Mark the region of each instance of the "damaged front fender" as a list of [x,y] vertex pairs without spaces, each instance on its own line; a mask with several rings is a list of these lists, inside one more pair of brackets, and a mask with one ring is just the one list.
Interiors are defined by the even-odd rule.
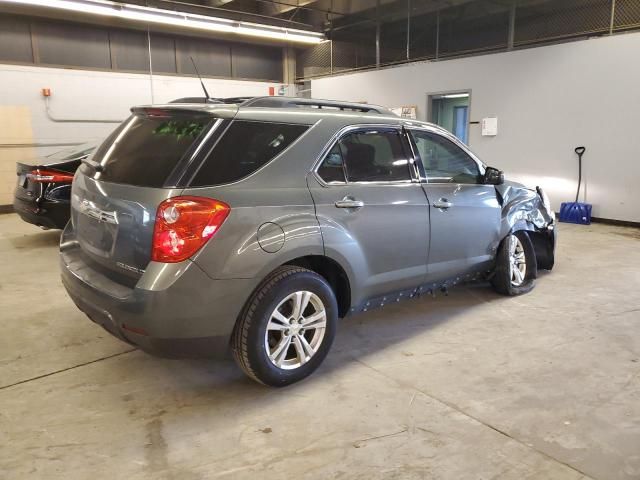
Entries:
[[515,182],[505,181],[504,183],[495,187],[499,203],[502,207],[501,218],[501,239],[516,231],[527,231],[533,243],[539,268],[549,270],[553,267],[555,254],[556,235],[555,216],[544,194],[540,188],[534,191]]

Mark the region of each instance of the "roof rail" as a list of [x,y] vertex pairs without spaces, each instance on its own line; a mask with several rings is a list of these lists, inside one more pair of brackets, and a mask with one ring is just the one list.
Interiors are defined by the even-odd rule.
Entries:
[[330,100],[311,99],[294,97],[274,96],[269,96],[265,97],[254,97],[242,103],[242,107],[249,107],[286,108],[305,107],[323,109],[323,108],[355,111],[388,115],[395,115],[389,110],[381,106],[359,103],[334,101]]

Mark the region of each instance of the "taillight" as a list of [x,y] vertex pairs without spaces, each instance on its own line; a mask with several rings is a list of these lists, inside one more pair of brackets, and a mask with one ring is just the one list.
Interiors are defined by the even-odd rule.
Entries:
[[173,263],[185,260],[197,252],[209,239],[213,237],[229,214],[231,208],[223,202],[208,198],[192,196],[180,196],[167,199],[160,204],[157,210],[153,239],[152,260],[158,262]]
[[71,183],[73,179],[74,175],[70,173],[60,172],[51,170],[41,169],[35,169],[27,174],[27,178],[34,182],[41,183]]

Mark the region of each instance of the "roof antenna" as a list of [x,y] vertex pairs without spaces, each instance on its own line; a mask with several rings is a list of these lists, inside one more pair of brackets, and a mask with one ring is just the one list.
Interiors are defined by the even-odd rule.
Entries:
[[192,56],[190,56],[190,58],[200,82],[205,95],[206,100],[207,102],[212,99],[211,98],[204,84],[195,62]]

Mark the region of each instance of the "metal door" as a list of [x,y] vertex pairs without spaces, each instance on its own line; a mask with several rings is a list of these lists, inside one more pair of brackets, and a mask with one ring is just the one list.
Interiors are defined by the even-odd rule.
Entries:
[[400,128],[372,127],[352,129],[345,132],[330,149],[314,174],[309,177],[309,185],[322,231],[325,249],[330,256],[340,258],[353,269],[352,277],[358,284],[356,290],[362,298],[355,298],[352,303],[386,293],[415,287],[425,280],[429,236],[428,203],[417,177],[412,173],[414,169],[413,160]]

